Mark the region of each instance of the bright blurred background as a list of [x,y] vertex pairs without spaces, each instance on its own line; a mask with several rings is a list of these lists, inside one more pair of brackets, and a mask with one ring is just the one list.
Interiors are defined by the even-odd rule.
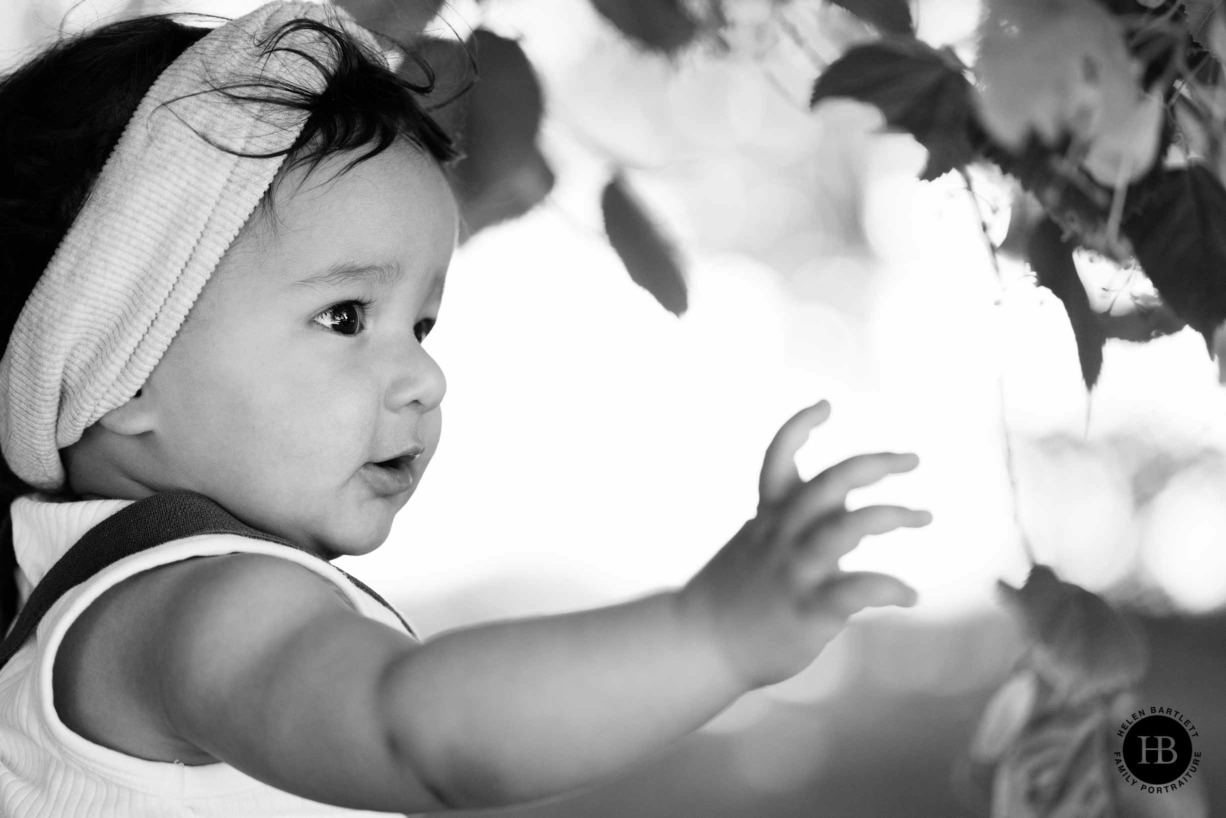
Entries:
[[[1226,668],[1221,611],[1226,593],[1226,399],[1201,339],[1190,329],[1145,345],[1108,341],[1101,380],[1090,399],[1082,386],[1072,334],[1060,303],[1015,262],[993,267],[983,231],[999,242],[1008,221],[1008,202],[995,178],[976,176],[977,204],[956,173],[927,184],[915,180],[925,154],[908,136],[878,135],[880,116],[856,103],[830,103],[811,113],[806,102],[815,67],[862,34],[853,19],[832,6],[791,22],[805,37],[756,22],[769,2],[744,2],[746,32],[762,41],[742,54],[657,57],[628,43],[584,1],[491,0],[480,7],[454,3],[447,19],[461,29],[481,25],[520,39],[545,88],[542,147],[559,180],[548,200],[523,218],[482,231],[460,249],[451,271],[443,313],[428,345],[448,375],[445,434],[429,474],[378,553],[342,565],[392,598],[425,635],[483,620],[600,605],[684,582],[753,514],[762,453],[778,426],[797,409],[825,396],[835,409],[798,458],[805,477],[855,453],[876,450],[917,451],[922,467],[853,496],[856,504],[886,500],[931,509],[933,525],[868,540],[842,565],[891,572],[920,590],[914,610],[863,614],[797,679],[747,696],[676,750],[591,793],[517,811],[524,815],[751,815],[942,816],[987,814],[986,802],[964,772],[964,751],[984,704],[1024,649],[1015,626],[997,606],[994,582],[1025,579],[1024,535],[1041,563],[1133,611],[1151,637],[1155,664],[1142,689],[1147,701],[1176,707],[1196,719],[1207,752],[1203,778],[1217,801],[1226,751],[1226,716],[1216,684]],[[630,169],[628,180],[681,249],[690,290],[689,309],[678,319],[632,282],[604,236],[598,197],[613,162]],[[0,69],[10,66],[61,26],[75,31],[130,6],[119,0],[73,3],[62,0],[8,0],[0,9]],[[922,38],[968,48],[978,8],[974,0],[923,0],[915,6]],[[142,2],[143,9],[242,13],[258,2]],[[1087,264],[1083,273],[1109,290],[1125,285]],[[1006,467],[1006,428],[1012,444],[1016,487]]]

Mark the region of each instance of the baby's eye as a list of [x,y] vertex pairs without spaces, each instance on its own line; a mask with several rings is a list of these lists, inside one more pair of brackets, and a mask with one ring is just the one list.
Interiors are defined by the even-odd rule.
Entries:
[[356,335],[363,331],[364,327],[363,317],[370,303],[362,300],[350,300],[333,305],[317,315],[312,319],[344,335]]
[[435,319],[431,318],[426,318],[419,322],[418,323],[415,328],[415,333],[419,342],[422,342],[433,328],[435,324]]

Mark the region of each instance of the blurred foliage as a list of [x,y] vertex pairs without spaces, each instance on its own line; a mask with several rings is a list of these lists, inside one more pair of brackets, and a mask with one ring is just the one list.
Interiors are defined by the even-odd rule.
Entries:
[[[985,0],[974,64],[967,64],[952,47],[937,48],[918,38],[909,0],[828,0],[878,32],[881,38],[854,46],[819,73],[812,88],[811,106],[836,97],[854,99],[880,108],[888,128],[909,133],[930,152],[924,180],[984,162],[999,166],[1025,192],[1008,239],[1068,309],[1088,390],[1096,384],[1107,337],[1143,342],[1188,324],[1204,335],[1212,356],[1218,329],[1226,319],[1226,247],[1214,227],[1226,214],[1224,127],[1226,123],[1226,13],[1210,0]],[[554,173],[536,144],[544,106],[536,73],[518,43],[478,27],[461,42],[459,34],[432,46],[457,58],[442,63],[476,83],[447,104],[454,110],[441,116],[460,135],[468,157],[458,166],[456,179],[469,235],[525,213],[550,194]],[[751,50],[771,22],[796,35],[787,13],[826,4],[824,0],[590,0],[595,11],[649,57],[675,58],[686,49]],[[612,242],[635,281],[672,312],[684,311],[685,278],[651,216],[639,201],[610,224],[610,195],[630,190],[623,168],[614,163],[602,205]],[[1132,307],[1100,312],[1090,306],[1072,260],[1078,250],[1092,250],[1124,264],[1138,265],[1157,289],[1157,298],[1131,292]],[[435,0],[409,4],[372,0],[345,0],[357,17],[370,27],[405,41],[416,39],[440,3]]]
[[[990,162],[1011,175],[1047,215],[1039,220],[1023,206],[1011,237],[1041,279],[1066,306],[1077,342],[1087,390],[1093,388],[1101,367],[1101,350],[1107,336],[1142,341],[1167,333],[1170,320],[1147,334],[1137,333],[1137,322],[1117,331],[1110,326],[1128,315],[1093,315],[1070,256],[1077,246],[1104,254],[1122,264],[1138,263],[1156,287],[1166,308],[1163,317],[1191,325],[1205,337],[1212,356],[1222,339],[1214,340],[1226,317],[1226,251],[1215,225],[1226,216],[1223,137],[1226,114],[1226,17],[1219,4],[1200,0],[985,0],[974,65],[963,64],[950,49],[939,53],[914,37],[898,36],[848,51],[816,80],[813,102],[842,95],[879,106],[890,126],[911,133],[932,155],[925,179],[951,167],[964,171],[972,162]],[[873,22],[877,3],[856,12]],[[926,101],[907,104],[907,92]],[[938,96],[929,89],[938,85],[948,90]],[[1023,240],[1020,234],[1041,228]]]
[[543,200],[553,186],[554,176],[536,144],[543,112],[543,101],[539,82],[519,43],[482,29],[474,31],[466,44],[477,62],[480,78],[471,91],[460,99],[461,144],[466,156],[455,171],[468,232],[475,233],[488,226],[519,216]]
[[683,0],[592,0],[592,4],[600,14],[634,42],[652,51],[673,54],[690,45],[705,33],[717,30],[722,24],[721,4],[716,0],[708,0],[700,5],[687,3]]
[[[436,89],[427,105],[442,125],[456,137],[465,155],[456,167],[452,181],[462,208],[462,241],[485,228],[523,215],[544,200],[555,184],[554,172],[537,144],[545,105],[538,76],[519,43],[478,26],[462,39],[455,31],[450,38],[423,32],[442,4],[436,0],[414,4],[391,3],[386,0],[341,0],[363,25],[392,39],[419,48],[436,77]],[[686,282],[674,249],[616,168],[603,193],[601,207],[610,244],[625,264],[632,280],[650,292],[664,308],[680,316],[686,309]],[[720,29],[719,2],[704,3],[705,16],[681,3],[652,0],[592,0],[596,9],[634,41],[651,51],[672,53],[693,42],[699,35]],[[421,67],[407,59],[399,71],[418,73]]]
[[972,760],[993,768],[992,816],[1022,818],[1113,818],[1127,813],[1118,804],[1128,797],[1126,782],[1115,771],[1110,749],[1114,727],[1136,707],[1131,690],[1144,674],[1149,656],[1138,632],[1101,598],[1073,584],[1060,581],[1049,567],[1036,565],[1021,589],[1000,583],[1005,601],[1021,621],[1031,646],[1023,662],[990,702],[971,747]]
[[[442,3],[438,0],[414,3],[390,3],[385,0],[344,0],[344,4],[364,26],[396,41],[417,47],[434,75],[435,89],[426,107],[458,141],[466,157],[457,166],[452,180],[461,206],[464,239],[489,226],[518,217],[543,200],[554,184],[554,175],[536,144],[543,114],[542,90],[534,69],[518,43],[479,27],[462,40],[457,32],[450,39],[423,33]],[[399,70],[420,82],[422,67],[413,60],[404,60]]]

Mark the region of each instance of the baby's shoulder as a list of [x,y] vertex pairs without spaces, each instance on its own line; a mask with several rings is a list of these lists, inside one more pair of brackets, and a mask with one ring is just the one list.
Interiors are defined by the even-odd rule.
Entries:
[[[338,602],[351,607],[336,583],[324,578],[319,571],[309,569],[300,560],[288,558],[299,555],[292,548],[283,547],[285,555],[256,552],[237,552],[197,556],[167,564],[147,573],[153,576],[132,593],[146,597],[147,603],[160,608],[176,622],[181,618],[183,627],[206,626],[194,615],[233,618],[259,613],[269,614],[280,611],[305,613],[320,606],[329,607]],[[335,570],[320,560],[323,570]],[[130,579],[138,580],[146,574],[142,574]]]
[[223,673],[228,661],[263,644],[275,643],[319,614],[352,606],[336,586],[298,562],[269,554],[242,552],[190,558],[155,567],[130,577],[107,589],[75,619],[57,650],[52,678],[56,712],[68,727],[89,740],[127,754],[153,760],[210,763],[214,759],[179,738],[160,703],[167,685],[191,684],[189,679],[177,678],[186,668],[208,665]]

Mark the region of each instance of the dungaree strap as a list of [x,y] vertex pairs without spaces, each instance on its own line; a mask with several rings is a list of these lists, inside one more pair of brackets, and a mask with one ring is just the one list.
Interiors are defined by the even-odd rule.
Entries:
[[[197,492],[178,490],[153,495],[130,504],[93,527],[58,560],[33,590],[9,633],[0,644],[0,669],[5,665],[35,631],[42,618],[63,594],[121,559],[159,545],[191,536],[209,534],[233,534],[275,543],[308,552],[291,542],[255,529],[240,521],[211,499]],[[367,586],[341,569],[337,569],[350,581],[395,614],[410,634],[414,635],[411,628],[398,611]]]

